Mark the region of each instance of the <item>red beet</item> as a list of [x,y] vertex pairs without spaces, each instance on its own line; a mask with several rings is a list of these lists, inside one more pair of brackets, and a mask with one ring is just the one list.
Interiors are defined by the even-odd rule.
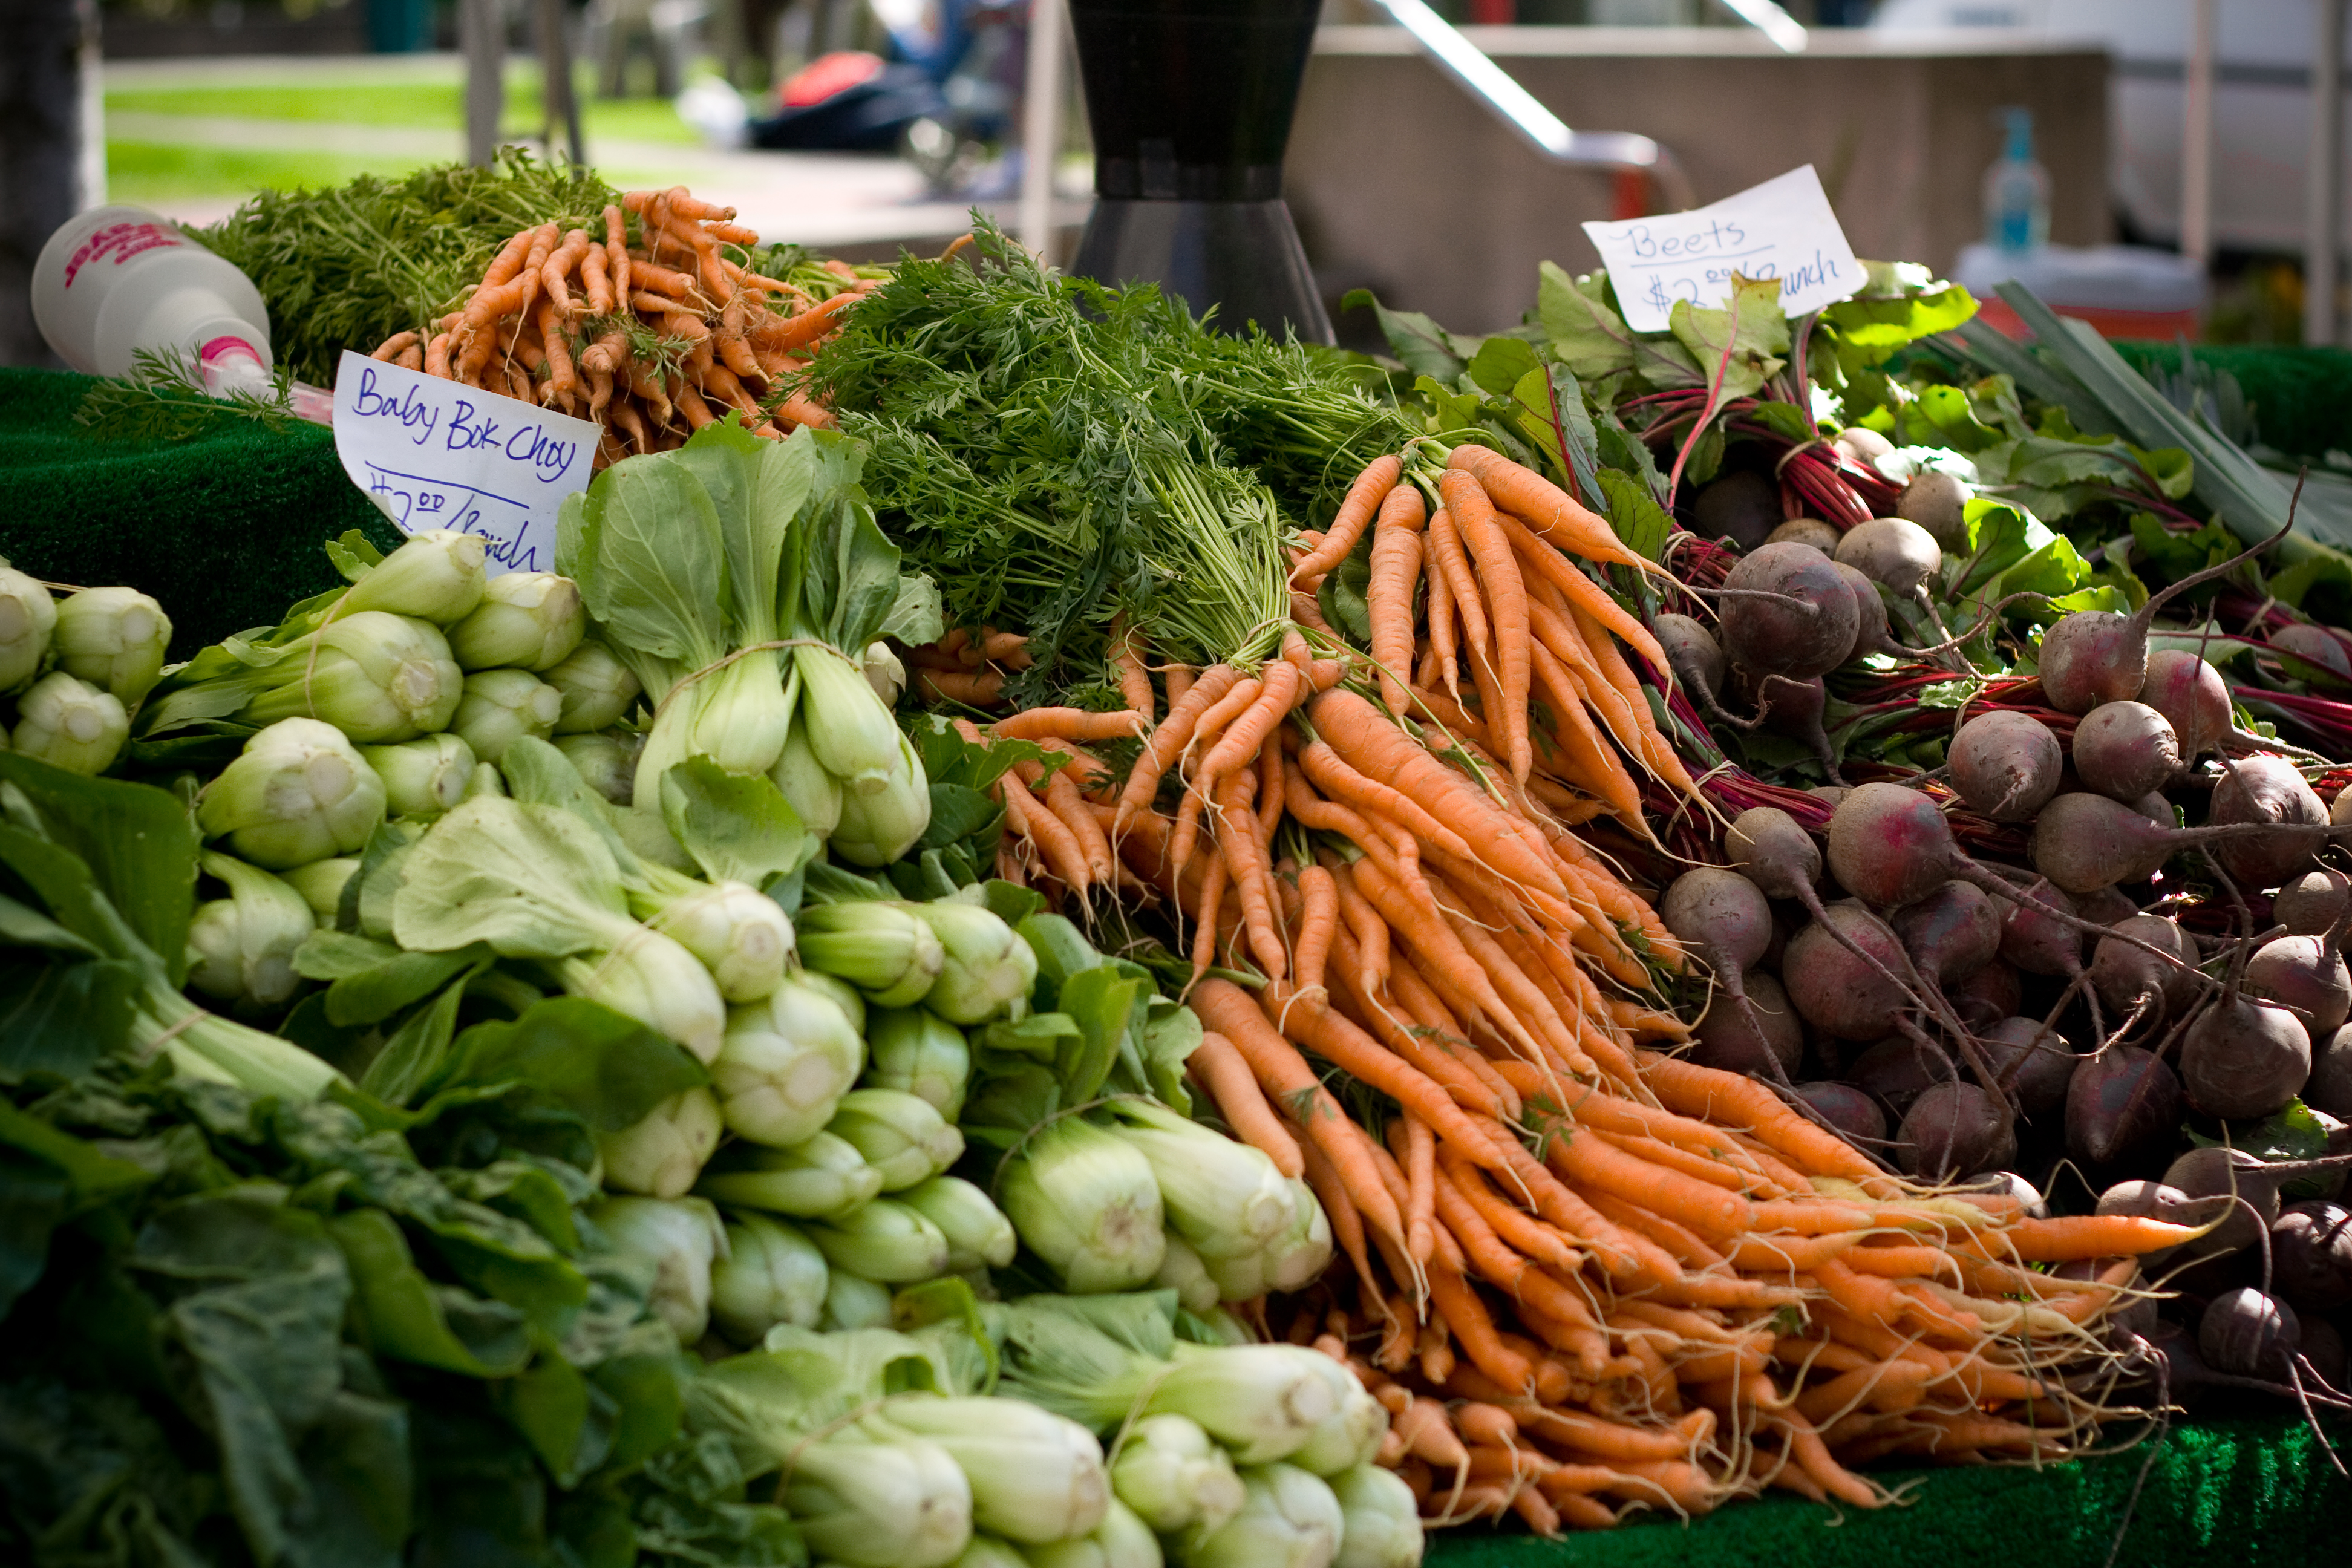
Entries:
[[1980,1043],[2000,1085],[2013,1093],[2021,1110],[2031,1120],[2062,1111],[2071,1081],[2082,1060],[2061,1034],[2031,1018],[2012,1016],[2000,1020],[1980,1035]]
[[[2084,935],[2077,926],[2045,913],[2038,907],[1993,894],[1996,903],[2002,912],[1999,957],[2027,973],[2072,979],[2083,972],[2081,952]],[[2042,879],[2028,889],[2038,902],[2080,916],[2073,898]]]
[[1936,1084],[1955,1080],[1958,1071],[1946,1053],[1919,1038],[1897,1037],[1877,1042],[1856,1057],[1845,1074],[1847,1083],[1890,1107],[1898,1118],[1906,1115],[1921,1094]]
[[2352,902],[2352,879],[2333,868],[2323,867],[2288,880],[2273,899],[2273,917],[2292,934],[2315,936],[2326,932]]
[[2278,1294],[2297,1310],[2315,1314],[2332,1312],[2352,1304],[2352,1211],[2332,1202],[2310,1201],[2287,1206],[2271,1226],[2274,1282]]
[[1720,701],[1727,668],[1724,654],[1711,633],[1694,617],[1673,614],[1661,614],[1652,621],[1652,631],[1664,651],[1675,678],[1692,694],[1703,693],[1710,700]]
[[1955,735],[1948,753],[1954,787],[1973,810],[2000,822],[2029,821],[2058,789],[2065,762],[2064,751],[2048,728],[2029,715],[2007,710],[1992,710],[1969,719]]
[[2104,703],[2089,711],[2077,726],[2070,754],[2077,774],[2086,787],[2117,800],[2134,802],[2162,786],[2180,771],[2182,761],[2180,747],[2169,721],[2154,708],[2133,700]]
[[[1876,1040],[1894,1031],[1910,995],[1894,977],[1908,964],[1895,933],[1859,902],[1843,900],[1826,907],[1819,918],[1791,937],[1783,963],[1782,982],[1801,1016],[1824,1034],[1842,1040]],[[1867,957],[1857,956],[1852,948],[1860,948]]]
[[2242,1288],[2221,1296],[2209,1305],[2199,1323],[2197,1342],[2200,1356],[2216,1371],[2241,1376],[2284,1381],[2291,1376],[2300,1337],[2299,1324],[2292,1309],[2259,1289]]
[[2226,681],[2216,668],[2195,653],[2166,649],[2148,654],[2146,679],[2137,700],[2158,710],[2172,726],[2184,762],[2217,751],[2232,728],[2232,705]]
[[1861,1146],[1872,1147],[1885,1141],[1886,1132],[1885,1116],[1873,1096],[1844,1083],[1816,1081],[1796,1085],[1796,1093],[1832,1129]]
[[2100,703],[2138,698],[2147,680],[2149,658],[2146,639],[2158,610],[2171,598],[2193,585],[2223,574],[2284,535],[2284,530],[2229,561],[2179,579],[2149,596],[2139,609],[2128,616],[2109,611],[2079,611],[2062,616],[2045,631],[2038,659],[2042,686],[2052,705],[2068,713],[2086,713]]
[[1659,906],[1659,916],[1668,930],[1706,963],[1734,1003],[1746,1005],[1745,972],[1758,963],[1773,939],[1773,918],[1766,899],[1749,879],[1719,868],[1700,867],[1682,874],[1668,889]]
[[2280,757],[2258,755],[2236,761],[2213,792],[2209,825],[2244,824],[2280,825],[2275,832],[2233,838],[2218,846],[2214,852],[2226,872],[2244,889],[2275,888],[2307,868],[2326,838],[2327,812],[2294,764]]
[[1748,1007],[1743,1008],[1727,993],[1715,998],[1696,1026],[1689,1058],[1699,1065],[1778,1080],[1794,1072],[1802,1057],[1803,1037],[1800,1022],[1780,984],[1769,973],[1760,972],[1745,975]]
[[2000,946],[2000,921],[1992,900],[1973,884],[1953,880],[1895,911],[1890,920],[1916,969],[1931,984],[1948,989],[1948,984],[1966,980],[1991,962]]
[[[2305,848],[2301,831],[2251,822],[2212,824],[2193,829],[2163,826],[2140,808],[2095,794],[2077,792],[2054,796],[2037,817],[2029,850],[2035,869],[2069,893],[2088,894],[2112,884],[2144,882],[2179,849],[2212,842],[2263,842],[2286,834],[2294,842],[2297,862],[2307,860],[2315,844]],[[2274,881],[2252,883],[2257,887],[2275,886]]]
[[[2120,1017],[2141,1012],[2160,1017],[2183,1008],[2201,985],[2194,966],[2198,956],[2191,939],[2173,921],[2160,916],[2137,915],[2119,924],[2097,942],[2088,971],[2090,981],[2100,1000]],[[2169,954],[2176,962],[2167,962],[2160,954]]]
[[1876,518],[1856,525],[1841,538],[1835,559],[1901,598],[1921,597],[1924,585],[1935,579],[1942,565],[1942,552],[1935,538],[1920,525],[1900,518]]
[[1741,551],[1755,551],[1783,520],[1779,487],[1769,477],[1752,470],[1739,470],[1724,476],[1698,489],[1692,503],[1694,531],[1706,539],[1728,538]]
[[1954,1081],[1937,1084],[1923,1092],[1906,1115],[1896,1136],[1896,1152],[1905,1173],[1930,1181],[1947,1181],[2001,1169],[2012,1161],[2017,1151],[2013,1124],[2000,1103],[1973,1084]]
[[2352,1016],[2352,976],[2336,945],[2327,937],[2289,935],[2265,943],[2249,959],[2242,984],[2250,994],[2276,1003],[2298,1016],[2314,1041],[2326,1038]]
[[2204,1113],[2227,1120],[2263,1118],[2281,1110],[2294,1098],[2309,1076],[2312,1060],[2311,1037],[2299,1020],[2285,1009],[2235,992],[2228,994],[2189,1025],[2181,1045],[2179,1071],[2190,1105]]
[[2015,968],[1997,960],[1979,968],[1965,981],[1946,987],[1946,994],[1956,1010],[1974,1029],[1979,1023],[1987,1026],[2016,1013],[2022,1001],[2021,981]]
[[2315,1047],[2313,1068],[2301,1095],[2308,1108],[2352,1122],[2352,1025],[2340,1028]]
[[2282,652],[2281,665],[2288,678],[2306,681],[2316,693],[2334,694],[2352,689],[2352,656],[2348,656],[2343,640],[2325,628],[2306,623],[2294,623],[2269,634],[2269,642]]
[[1941,550],[1962,554],[1969,548],[1964,506],[1971,492],[1966,483],[1940,470],[1926,469],[1914,476],[1906,485],[1896,503],[1895,516],[1916,524],[1931,535]]
[[1844,662],[1853,647],[1859,614],[1852,590],[1822,552],[1803,544],[1766,544],[1744,557],[1727,576],[1721,607],[1721,645],[1732,662],[1761,675],[1779,675],[1800,680],[1822,674]]
[[2179,1083],[2169,1068],[2149,1052],[2130,1045],[2112,1045],[2095,1058],[2085,1058],[2069,1085],[2064,1121],[2068,1153],[2082,1164],[2096,1168],[2135,1164],[2170,1147],[2179,1118]]

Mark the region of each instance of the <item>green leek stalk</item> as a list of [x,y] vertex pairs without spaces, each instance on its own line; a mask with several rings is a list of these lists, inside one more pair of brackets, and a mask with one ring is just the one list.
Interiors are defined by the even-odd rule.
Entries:
[[805,724],[794,724],[770,777],[800,817],[804,827],[818,838],[828,839],[837,827],[843,814],[844,792],[840,782],[824,769],[808,744]]
[[202,856],[205,873],[228,885],[231,897],[206,901],[195,909],[187,935],[193,961],[188,971],[188,984],[207,995],[249,1010],[274,1006],[285,1002],[301,984],[294,966],[294,954],[316,927],[313,910],[298,891],[271,873],[214,852]]
[[1116,1135],[1078,1117],[1066,1117],[1042,1125],[1004,1165],[999,1179],[1000,1202],[1026,1246],[1053,1268],[1070,1291],[1080,1294],[1132,1289],[1153,1279],[1166,1251],[1161,1199],[1150,1166],[1139,1152]]
[[482,599],[487,584],[487,545],[481,537],[457,530],[429,530],[412,534],[400,547],[364,573],[337,601],[331,612],[337,620],[362,612],[384,612],[422,619],[441,626],[452,626],[471,614]]
[[945,950],[931,926],[901,903],[866,900],[804,908],[798,921],[802,960],[810,967],[848,981],[876,1007],[906,1007],[922,999],[945,968]]
[[362,866],[359,859],[339,856],[279,873],[280,877],[304,899],[320,928],[332,929],[337,924],[343,890]]
[[1393,1471],[1366,1463],[1329,1479],[1328,1483],[1342,1512],[1342,1539],[1331,1568],[1417,1568],[1423,1555],[1424,1534],[1416,1500],[1409,1485]]
[[720,1332],[739,1346],[756,1347],[779,1322],[814,1329],[822,1318],[830,1276],[822,1254],[799,1229],[764,1215],[739,1212],[726,1220],[726,1250],[711,1272],[711,1314]]
[[28,684],[38,673],[48,652],[58,618],[58,607],[46,585],[0,561],[0,694],[16,691]]
[[697,1190],[717,1201],[806,1219],[829,1219],[849,1215],[875,1199],[881,1191],[881,1176],[846,1142],[822,1132],[791,1148],[772,1148],[748,1142],[729,1145],[702,1173]]
[[838,818],[826,842],[840,858],[860,866],[877,868],[904,858],[929,827],[930,807],[927,775],[912,746],[898,736],[897,765],[877,776],[873,789],[847,788],[843,793]]
[[468,672],[508,667],[534,671],[546,670],[569,658],[579,647],[586,630],[585,612],[578,587],[571,579],[551,573],[508,573],[488,580],[480,603],[468,616],[450,627],[448,639],[459,667]]
[[623,720],[643,691],[638,677],[603,643],[592,640],[582,642],[567,658],[540,672],[543,680],[558,689],[562,706],[553,731],[559,735],[584,734],[607,730]]
[[1230,1458],[1198,1423],[1179,1414],[1164,1413],[1139,1419],[1129,1427],[1111,1475],[1116,1496],[1155,1531],[1166,1535],[1193,1530],[1212,1534],[1240,1510],[1244,1490]]
[[554,743],[591,787],[613,805],[626,808],[633,804],[635,766],[642,746],[642,736],[633,731],[611,731],[580,734],[564,734],[559,722]]
[[488,668],[464,676],[462,695],[448,723],[452,731],[464,739],[478,757],[494,763],[502,761],[509,745],[524,736],[548,740],[561,713],[562,693],[528,670],[517,668]]
[[663,1100],[638,1122],[618,1131],[595,1133],[607,1186],[664,1199],[680,1198],[688,1192],[719,1141],[721,1123],[715,1100],[708,1089],[696,1087]]
[[81,590],[57,605],[52,639],[58,669],[113,695],[127,710],[135,710],[160,677],[173,627],[156,600],[130,587],[104,586]]
[[809,1224],[808,1234],[826,1258],[829,1265],[881,1283],[905,1286],[937,1278],[948,1271],[949,1248],[943,1233],[916,1209],[886,1197],[877,1197],[846,1215]]
[[895,1400],[860,1424],[870,1433],[886,1437],[919,1437],[938,1444],[949,1452],[966,1477],[971,1491],[973,1525],[1014,1542],[1036,1545],[1084,1536],[1103,1521],[1111,1497],[1101,1446],[1093,1434],[1075,1422],[1018,1400],[980,1397],[934,1397]]
[[1029,1568],[1162,1568],[1164,1560],[1160,1545],[1147,1524],[1114,1497],[1100,1525],[1087,1534],[1070,1540],[1025,1549]]
[[332,724],[357,742],[395,742],[447,728],[458,709],[463,678],[440,631],[426,620],[376,610],[338,616],[257,674],[265,685],[236,715],[241,721],[264,726],[293,716],[318,719]]
[[930,925],[945,953],[940,975],[925,999],[925,1005],[950,1023],[969,1026],[987,1022],[1024,1001],[1036,983],[1037,962],[1034,951],[999,916],[980,905],[951,898],[910,905],[911,911]]
[[911,1094],[889,1089],[856,1089],[844,1097],[826,1131],[852,1144],[883,1177],[883,1192],[892,1194],[927,1180],[953,1164],[964,1150],[963,1135],[929,1103]]
[[971,1535],[972,1497],[968,1480],[949,1452],[930,1441],[911,1438],[883,1442],[851,1430],[798,1447],[787,1477],[782,1499],[814,1555],[856,1568],[944,1568],[962,1553]]
[[715,1208],[699,1198],[614,1197],[603,1200],[589,1211],[588,1217],[617,1251],[649,1269],[653,1279],[647,1305],[673,1329],[682,1345],[692,1345],[707,1333],[711,1299],[713,1265],[728,1245],[724,1228]]
[[1287,1464],[1269,1464],[1243,1470],[1244,1498],[1241,1510],[1219,1530],[1185,1541],[1176,1556],[1184,1568],[1328,1568],[1339,1550],[1345,1527],[1344,1514],[1330,1488],[1319,1479]]
[[856,1082],[866,1056],[855,1022],[825,991],[787,977],[763,1000],[730,1009],[723,1044],[709,1069],[729,1128],[740,1137],[774,1147],[791,1147],[821,1132]]
[[383,783],[341,731],[320,721],[289,718],[258,731],[197,797],[196,821],[205,838],[225,837],[236,857],[271,870],[285,869],[363,848],[385,813],[386,793]]
[[941,1232],[949,1247],[948,1271],[961,1273],[1010,1265],[1018,1250],[1018,1237],[1010,1221],[980,1187],[952,1175],[939,1174],[898,1193],[897,1199],[931,1221]]
[[459,734],[445,731],[391,745],[359,747],[359,753],[384,784],[388,816],[424,820],[437,818],[463,802],[471,786],[477,758],[470,745]]
[[66,771],[94,777],[110,767],[129,737],[130,721],[122,702],[109,691],[93,687],[60,669],[37,680],[18,700],[19,721],[8,741],[14,750]]
[[871,1062],[866,1078],[870,1086],[908,1092],[928,1102],[950,1121],[957,1119],[963,1105],[971,1070],[970,1047],[962,1032],[923,1007],[873,1010],[867,1030]]

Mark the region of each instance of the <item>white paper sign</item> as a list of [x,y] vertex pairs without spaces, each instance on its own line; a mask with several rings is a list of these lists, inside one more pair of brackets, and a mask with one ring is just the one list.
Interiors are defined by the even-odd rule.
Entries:
[[1638,331],[1664,331],[1675,301],[1685,299],[1700,307],[1720,308],[1729,297],[1734,273],[1751,279],[1780,279],[1783,313],[1793,317],[1853,295],[1866,280],[1812,167],[1809,164],[1708,206],[1677,214],[1581,225],[1602,258],[1628,326]]
[[333,425],[339,456],[347,472],[404,533],[454,528],[485,539],[490,573],[553,570],[556,518],[563,498],[585,489],[592,475],[599,426],[515,399],[345,351],[337,370]]

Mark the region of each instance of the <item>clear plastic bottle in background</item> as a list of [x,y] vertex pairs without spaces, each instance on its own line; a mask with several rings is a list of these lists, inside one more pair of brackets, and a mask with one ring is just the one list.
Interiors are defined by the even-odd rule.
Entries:
[[2048,244],[2051,202],[2051,177],[2034,155],[2032,114],[2026,107],[2010,106],[1996,111],[2005,129],[2004,154],[1987,172],[1984,182],[1985,243],[1999,249],[2012,252],[2039,250]]
[[36,262],[31,290],[36,319],[47,342],[75,369],[92,374],[121,377],[133,370],[135,352],[179,353],[198,369],[207,391],[216,395],[240,391],[266,396],[270,391],[272,357],[266,307],[256,287],[240,269],[197,243],[167,218],[142,208],[111,205],[79,214],[51,235]]

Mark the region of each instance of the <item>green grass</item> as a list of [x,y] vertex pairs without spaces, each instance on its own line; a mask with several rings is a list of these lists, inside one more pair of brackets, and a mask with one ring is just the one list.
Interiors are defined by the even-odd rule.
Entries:
[[396,176],[417,165],[413,160],[351,157],[329,153],[286,153],[111,141],[108,144],[108,189],[110,201],[133,205],[148,205],[198,196],[244,196],[261,189],[338,184],[365,172]]
[[[430,129],[459,129],[463,123],[462,89],[458,83],[405,81],[304,86],[276,84],[119,89],[107,92],[106,105],[110,111]],[[576,79],[588,137],[694,145],[696,134],[679,121],[667,101],[653,98],[604,100],[593,92],[593,73],[583,68]],[[511,69],[507,83],[505,126],[510,134],[536,134],[541,125],[541,78],[534,67]]]

